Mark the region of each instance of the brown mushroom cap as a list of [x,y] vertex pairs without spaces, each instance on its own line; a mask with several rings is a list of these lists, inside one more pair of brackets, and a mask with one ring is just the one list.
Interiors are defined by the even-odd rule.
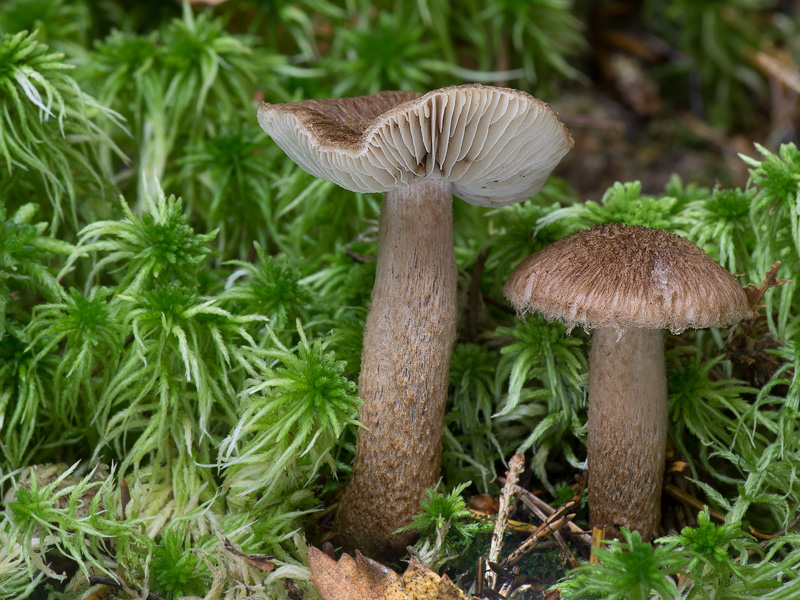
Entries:
[[539,311],[550,320],[559,320],[571,328],[579,324],[588,329],[606,327],[621,329],[632,327],[668,329],[674,334],[689,328],[722,327],[753,316],[745,292],[733,276],[693,243],[668,232],[644,227],[611,224],[572,234],[535,253],[518,266],[504,287],[504,294],[520,313]]
[[295,162],[311,174],[357,192],[385,192],[428,177],[452,181],[454,194],[470,203],[483,206],[500,206],[525,200],[539,191],[550,173],[573,144],[571,137],[554,112],[544,103],[521,91],[470,84],[444,88],[419,96],[414,92],[385,92],[357,98],[306,101],[289,104],[261,104],[258,113],[259,124]]

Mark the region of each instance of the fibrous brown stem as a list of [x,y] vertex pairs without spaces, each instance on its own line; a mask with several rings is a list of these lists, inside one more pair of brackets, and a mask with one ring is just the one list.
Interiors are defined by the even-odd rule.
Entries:
[[606,528],[607,535],[614,536],[620,526],[639,531],[647,541],[656,534],[661,512],[660,507],[668,417],[668,405],[662,334],[660,330],[634,328],[627,330],[620,338],[617,330],[601,328],[593,332],[589,361],[588,433],[587,438],[589,481],[589,508],[591,525]]
[[409,523],[411,516],[417,513],[426,488],[434,486],[439,479],[444,416],[447,394],[450,356],[455,338],[457,277],[452,232],[452,199],[450,183],[424,180],[412,186],[388,192],[384,199],[380,218],[377,269],[370,311],[366,321],[359,390],[362,401],[359,417],[366,429],[359,430],[353,474],[339,508],[339,528],[347,540],[376,556],[397,554],[413,541],[414,534],[394,534],[395,530]]

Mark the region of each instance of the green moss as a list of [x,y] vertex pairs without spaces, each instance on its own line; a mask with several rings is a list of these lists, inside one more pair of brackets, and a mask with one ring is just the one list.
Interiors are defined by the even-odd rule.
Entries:
[[[0,524],[0,596],[65,598],[88,594],[87,576],[109,572],[140,592],[148,588],[165,597],[206,594],[213,584],[231,597],[284,598],[283,577],[303,588],[304,532],[326,535],[329,517],[311,517],[347,482],[357,432],[357,386],[363,329],[374,278],[380,196],[350,193],[293,165],[256,125],[255,104],[393,88],[419,89],[466,81],[507,82],[556,101],[568,78],[588,80],[580,61],[588,6],[559,0],[425,1],[410,3],[313,0],[226,3],[211,9],[104,0],[100,3],[10,0],[0,7],[0,427],[0,487],[20,489],[2,500]],[[513,451],[528,451],[532,487],[546,486],[554,498],[565,499],[564,472],[584,469],[586,336],[531,315],[523,323],[503,304],[502,283],[525,256],[570,233],[599,223],[620,222],[663,228],[691,238],[726,267],[757,283],[776,260],[783,261],[779,277],[793,280],[800,267],[800,152],[789,144],[748,159],[749,181],[739,189],[709,188],[672,178],[662,193],[646,194],[638,182],[617,182],[597,201],[584,202],[563,182],[552,180],[535,199],[493,211],[456,203],[454,240],[459,272],[461,335],[452,355],[441,492],[431,495],[417,524],[425,533],[419,553],[439,549],[452,577],[470,581],[478,554],[485,555],[491,528],[464,520],[464,484],[495,492],[492,481]],[[663,543],[645,544],[631,533],[563,588],[582,597],[659,594],[663,597],[792,597],[800,560],[800,541],[792,532],[756,546],[739,523],[773,534],[793,521],[799,501],[800,303],[795,280],[765,294],[764,320],[728,332],[692,333],[670,338],[668,360],[672,439],[709,504],[727,516],[721,525],[700,514],[697,525]],[[726,126],[764,82],[746,60],[734,62],[763,35],[793,48],[797,29],[777,7],[767,16],[762,2],[738,1],[738,12],[714,3],[673,0],[662,6],[644,2],[641,22],[687,57],[647,71],[660,84],[667,111],[683,107],[684,80],[697,81],[709,116]],[[531,552],[521,568],[546,586],[562,575],[556,552]],[[226,547],[275,557],[277,567],[267,578]],[[16,470],[67,459],[81,463],[39,480]],[[736,378],[749,356],[765,367],[757,388]],[[46,590],[57,558],[78,574]],[[102,460],[119,466],[112,472],[74,475]],[[663,587],[677,568],[687,575],[680,587]],[[122,478],[130,487],[131,502],[121,512]]]
[[164,531],[156,540],[150,567],[152,571],[152,591],[168,600],[174,600],[183,596],[204,594],[211,584],[211,576],[207,564],[203,562],[200,556],[192,551],[189,537],[185,536],[176,526]]

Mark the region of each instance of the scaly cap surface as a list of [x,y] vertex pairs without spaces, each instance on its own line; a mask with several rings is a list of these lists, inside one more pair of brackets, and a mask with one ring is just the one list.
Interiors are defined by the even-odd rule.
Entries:
[[504,295],[520,313],[539,311],[548,319],[561,321],[570,328],[580,324],[586,329],[610,327],[622,330],[631,327],[667,329],[676,334],[688,328],[722,327],[753,316],[745,292],[733,276],[693,243],[669,232],[644,227],[613,224],[593,228],[570,235],[536,252],[519,265],[504,286]]

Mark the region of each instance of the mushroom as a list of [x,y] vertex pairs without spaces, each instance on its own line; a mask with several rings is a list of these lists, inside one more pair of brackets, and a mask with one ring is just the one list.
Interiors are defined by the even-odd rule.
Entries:
[[537,193],[550,173],[573,143],[567,131],[547,105],[523,92],[474,84],[444,88],[420,96],[414,92],[382,92],[364,97],[279,104],[260,104],[259,123],[292,159],[307,172],[359,193],[385,192],[379,223],[379,244],[376,277],[365,328],[359,391],[363,403],[358,417],[365,427],[359,431],[352,477],[339,507],[339,528],[348,540],[377,555],[392,555],[404,550],[413,538],[413,533],[395,534],[418,510],[425,489],[436,485],[439,475],[450,357],[456,333],[456,269],[452,229],[452,193],[475,205],[495,207],[522,201]]
[[654,537],[658,528],[668,420],[668,402],[662,331],[668,328],[674,335],[688,328],[723,327],[753,315],[745,293],[732,275],[691,242],[673,234],[645,227],[614,224],[594,228],[565,237],[535,253],[518,266],[504,287],[504,294],[519,313],[538,311],[551,320],[558,319],[570,329],[576,325],[593,330],[589,356],[587,454],[590,522],[597,526],[606,526],[608,535],[616,535],[619,526],[639,531],[645,540]]

